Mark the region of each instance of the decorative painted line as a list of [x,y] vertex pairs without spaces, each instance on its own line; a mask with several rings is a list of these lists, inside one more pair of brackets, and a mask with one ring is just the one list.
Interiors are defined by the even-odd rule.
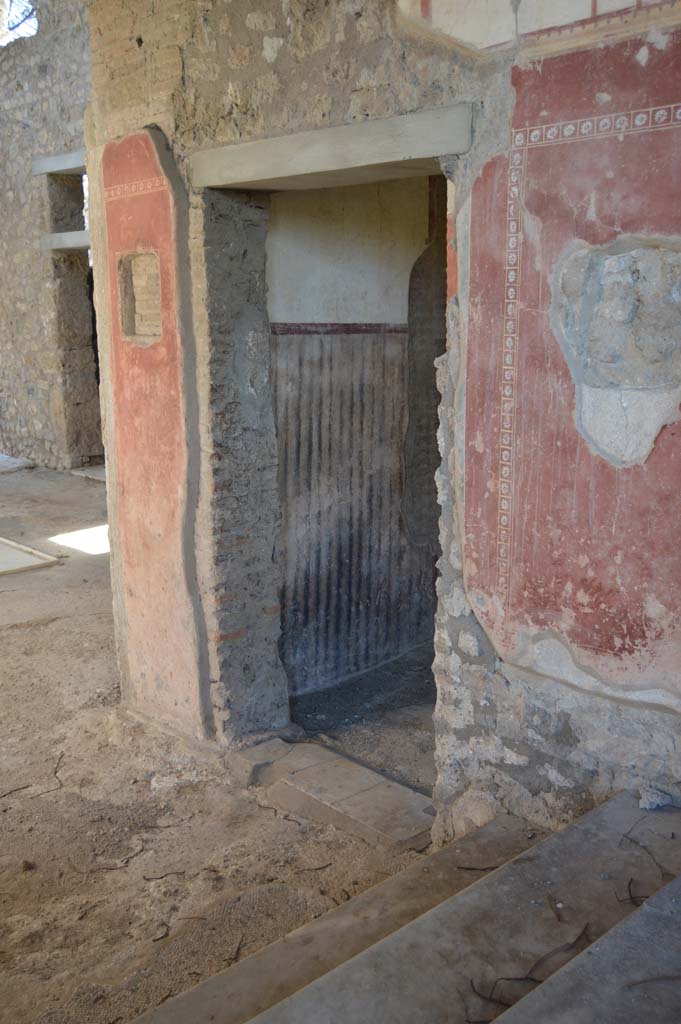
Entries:
[[[509,616],[514,525],[517,374],[519,339],[519,313],[523,235],[522,209],[528,153],[535,148],[595,138],[601,139],[677,127],[681,129],[681,102],[615,114],[604,114],[541,126],[513,128],[511,135],[512,150],[509,156],[506,247],[504,266],[503,337],[499,370],[500,380],[499,501],[497,524],[497,561],[496,582],[497,594],[502,603],[505,623]],[[508,645],[512,643],[512,633],[504,623],[503,635]]]
[[585,118],[544,125],[513,129],[513,147],[518,148],[527,147],[532,148],[544,145],[621,135],[681,125],[681,103],[640,109],[624,113],[595,115]]
[[149,179],[127,183],[107,188],[104,191],[104,198],[105,202],[127,197],[134,196],[147,195],[153,192],[163,191],[167,190],[167,182],[162,176]]
[[510,591],[511,554],[513,521],[515,429],[516,413],[516,380],[518,345],[518,323],[521,259],[523,239],[522,206],[522,191],[526,162],[526,151],[522,149],[512,153],[509,162],[507,189],[507,218],[503,312],[504,326],[502,352],[499,369],[500,433],[499,462],[499,499],[497,522],[497,590],[507,610]]
[[359,334],[408,334],[408,324],[366,323],[291,323],[273,322],[270,327],[273,335],[336,335]]

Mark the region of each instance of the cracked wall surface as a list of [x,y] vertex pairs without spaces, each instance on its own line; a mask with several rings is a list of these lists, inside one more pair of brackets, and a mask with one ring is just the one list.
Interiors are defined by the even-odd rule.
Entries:
[[[0,146],[3,160],[0,169],[0,264],[3,268],[3,287],[0,293],[0,450],[57,468],[78,466],[102,454],[95,358],[92,343],[93,325],[87,278],[88,270],[86,254],[49,254],[40,250],[42,234],[70,228],[67,180],[50,181],[47,176],[32,176],[31,164],[33,157],[65,153],[83,147],[83,116],[89,93],[88,37],[83,5],[75,0],[42,0],[38,6],[39,30],[35,36],[14,41],[0,48]],[[59,184],[68,199],[57,194]]]

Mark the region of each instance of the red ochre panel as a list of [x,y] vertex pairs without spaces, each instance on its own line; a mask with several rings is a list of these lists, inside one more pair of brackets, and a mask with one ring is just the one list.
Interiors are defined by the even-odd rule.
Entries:
[[[103,156],[103,177],[108,245],[111,320],[111,371],[114,412],[115,476],[119,547],[115,553],[125,612],[125,640],[132,701],[160,716],[198,721],[198,691],[192,616],[184,578],[183,523],[186,495],[186,446],[174,231],[174,200],[171,188],[161,168],[152,139],[142,131],[106,146]],[[159,257],[162,331],[160,339],[144,348],[123,336],[119,304],[119,260],[123,255],[153,251]]]
[[677,34],[661,51],[649,43],[645,68],[637,59],[643,40],[561,57],[513,74],[517,97],[509,155],[488,163],[474,187],[471,224],[471,272],[467,372],[465,513],[465,573],[468,592],[501,653],[508,659],[533,636],[557,635],[569,643],[576,663],[625,688],[681,685],[681,423],[663,428],[645,465],[620,470],[590,451],[575,425],[575,392],[572,378],[550,323],[551,280],[558,258],[575,238],[601,246],[623,234],[681,235],[681,39]]

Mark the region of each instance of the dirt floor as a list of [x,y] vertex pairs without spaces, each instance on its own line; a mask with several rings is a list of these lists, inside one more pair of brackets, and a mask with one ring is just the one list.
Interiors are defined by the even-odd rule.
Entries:
[[[0,1020],[14,1024],[120,1024],[324,912],[418,858],[413,852],[391,858],[350,836],[278,813],[230,784],[228,770],[211,748],[191,747],[125,715],[119,705],[106,554],[85,554],[48,541],[55,535],[103,524],[106,517],[104,485],[72,475],[33,470],[0,476],[0,536],[64,555],[60,565],[0,578]],[[366,743],[356,731],[347,743]],[[332,718],[334,736],[343,728]]]

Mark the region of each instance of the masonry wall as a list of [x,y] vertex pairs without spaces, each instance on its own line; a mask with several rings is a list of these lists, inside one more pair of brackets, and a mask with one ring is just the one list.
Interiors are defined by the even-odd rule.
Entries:
[[[206,671],[197,675],[214,734],[228,744],[286,722],[287,681],[278,655],[281,570],[275,555],[281,517],[266,288],[268,196],[193,190],[186,160],[197,148],[469,100],[475,105],[475,144],[469,155],[442,163],[449,180],[448,352],[438,360],[441,466],[437,475],[441,514],[436,638],[438,803],[441,834],[463,831],[506,809],[551,826],[559,824],[621,786],[638,785],[652,802],[678,799],[678,564],[675,416],[678,331],[665,318],[674,307],[678,257],[676,96],[672,93],[680,43],[667,31],[674,3],[633,8],[617,28],[629,41],[595,46],[588,36],[547,39],[548,54],[559,44],[576,52],[524,67],[526,45],[479,57],[380,0],[248,5],[169,2],[162,20],[150,0],[133,6],[96,0],[90,8],[94,94],[88,153],[96,191],[103,144],[150,122],[161,124],[189,193],[189,264],[196,350],[192,377],[199,427],[187,465],[198,499],[193,529],[198,585],[206,622]],[[100,323],[110,316],[104,236],[94,241]],[[126,568],[114,526],[114,587],[123,590]],[[107,421],[115,415],[114,391],[105,383]],[[114,523],[118,492],[115,467],[110,496]],[[623,404],[635,414],[620,430]],[[599,344],[603,337],[617,340],[617,352]],[[540,53],[542,37],[532,37],[532,55]]]
[[[231,744],[288,721],[288,687],[279,654],[281,569],[274,559],[281,520],[265,279],[268,196],[193,190],[186,160],[199,147],[402,112],[481,96],[497,71],[460,55],[453,43],[412,37],[407,51],[398,31],[394,4],[381,0],[324,5],[265,3],[258,5],[167,3],[160,19],[151,0],[133,5],[96,0],[89,8],[93,69],[93,103],[88,135],[88,161],[92,186],[93,222],[103,223],[100,162],[105,143],[153,122],[165,132],[178,167],[189,187],[189,241],[196,354],[195,378],[199,411],[199,437],[190,462],[200,497],[196,514],[195,545],[201,602],[205,611],[207,670],[197,675],[212,722],[195,724]],[[113,425],[117,409],[111,382],[111,313],[105,235],[95,225],[93,240],[108,459],[113,583],[121,643],[127,634],[123,612],[126,574],[116,523],[120,497],[114,460]],[[161,648],[153,671],[170,672]],[[136,679],[130,679],[131,702],[135,704]]]
[[453,832],[479,824],[502,807],[550,824],[567,820],[616,788],[639,787],[647,804],[679,801],[680,661],[679,464],[681,280],[678,251],[678,164],[681,142],[681,104],[675,92],[681,45],[679,33],[659,31],[607,47],[555,57],[513,72],[515,107],[507,150],[484,165],[456,218],[460,286],[453,333],[459,356],[445,368],[445,402],[450,405],[450,465],[459,529],[451,564],[465,571],[461,605],[471,607],[486,634],[477,665],[468,658],[451,616],[441,620],[438,636],[438,780]]
[[55,255],[41,252],[40,239],[46,232],[70,229],[60,216],[70,207],[56,193],[69,189],[68,182],[49,182],[46,176],[31,175],[32,158],[75,150],[83,147],[83,116],[89,93],[88,36],[83,5],[75,0],[45,0],[38,4],[39,29],[36,36],[17,40],[0,48],[0,224],[0,264],[4,270],[0,296],[0,451],[30,458],[41,464],[64,469],[81,464],[102,453],[87,258],[85,254]]

